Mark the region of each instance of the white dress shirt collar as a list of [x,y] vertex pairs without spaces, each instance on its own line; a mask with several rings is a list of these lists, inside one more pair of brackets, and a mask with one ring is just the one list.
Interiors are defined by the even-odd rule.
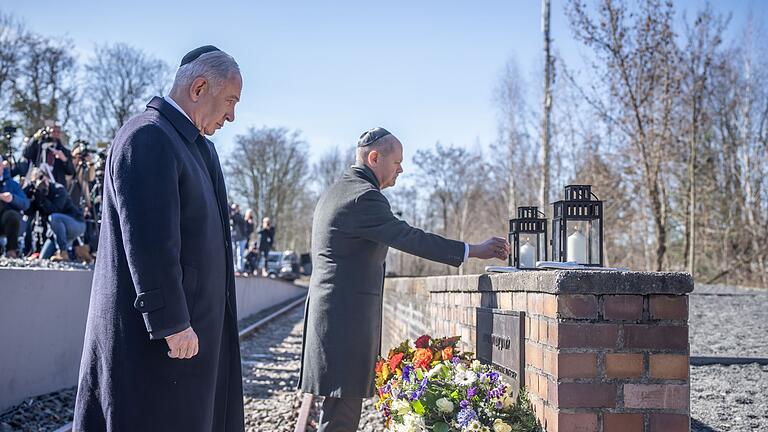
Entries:
[[167,102],[180,112],[188,119],[194,124],[194,123],[184,110],[174,101],[170,95],[167,95],[163,97],[166,102]]

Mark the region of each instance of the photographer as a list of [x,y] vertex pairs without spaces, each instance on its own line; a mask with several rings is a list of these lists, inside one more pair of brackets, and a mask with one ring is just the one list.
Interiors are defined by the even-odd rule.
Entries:
[[29,205],[29,201],[23,192],[19,184],[10,177],[10,170],[6,165],[2,155],[0,155],[0,235],[4,235],[7,241],[5,255],[9,258],[18,258],[18,241],[19,233],[22,217],[21,212],[25,210]]
[[60,138],[60,131],[56,128],[45,127],[36,132],[23,150],[23,156],[36,167],[42,167],[44,164],[51,167],[54,181],[64,186],[68,185],[67,176],[75,176],[75,168],[72,156],[70,150],[63,145]]
[[49,235],[42,249],[41,258],[46,259],[51,258],[52,261],[69,261],[68,249],[76,238],[83,235],[85,231],[85,224],[82,212],[71,200],[64,186],[51,182],[43,172],[38,170],[33,170],[32,177],[32,185],[33,201],[44,215],[48,215]]
[[92,154],[88,147],[87,142],[78,140],[72,152],[72,157],[75,162],[75,175],[68,189],[70,197],[74,203],[86,211],[90,211],[92,206],[91,197],[91,185],[95,179],[96,175]]

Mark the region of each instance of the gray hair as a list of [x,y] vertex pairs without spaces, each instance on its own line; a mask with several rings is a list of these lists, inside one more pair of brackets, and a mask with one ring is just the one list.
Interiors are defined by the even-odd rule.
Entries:
[[382,155],[386,155],[393,151],[396,142],[398,142],[397,138],[390,134],[383,137],[366,146],[356,148],[356,164],[360,165],[364,165],[367,160],[368,156],[372,151],[376,150]]
[[188,89],[197,78],[204,78],[210,85],[212,94],[217,94],[223,86],[225,81],[233,74],[240,73],[239,67],[233,57],[222,51],[214,51],[202,55],[193,61],[180,67],[176,73],[173,85],[173,89]]

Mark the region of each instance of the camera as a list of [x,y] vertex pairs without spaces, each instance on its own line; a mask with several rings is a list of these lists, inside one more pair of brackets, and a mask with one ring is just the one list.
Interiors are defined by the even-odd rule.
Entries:
[[16,133],[18,129],[18,127],[10,125],[6,125],[3,129],[3,135],[6,141],[10,141]]

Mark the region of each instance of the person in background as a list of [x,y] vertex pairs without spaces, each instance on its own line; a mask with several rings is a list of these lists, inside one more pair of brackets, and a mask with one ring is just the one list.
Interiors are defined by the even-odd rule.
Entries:
[[244,275],[252,274],[254,276],[259,276],[259,263],[260,255],[258,250],[255,244],[250,247],[245,257],[244,270]]
[[262,270],[262,276],[266,277],[268,274],[268,260],[269,252],[272,250],[274,242],[275,228],[271,225],[271,221],[269,217],[264,217],[262,223],[262,228],[258,232],[258,247],[260,256],[260,260],[263,264]]
[[230,226],[233,245],[233,256],[236,275],[240,275],[244,270],[244,259],[246,254],[247,234],[247,228],[245,220],[240,211],[240,206],[236,203],[231,205],[230,212]]
[[251,247],[251,243],[252,237],[255,227],[255,220],[254,213],[252,209],[248,209],[245,213],[246,231],[246,240],[247,238],[246,248],[248,251]]
[[37,167],[48,166],[52,171],[53,179],[57,183],[65,186],[69,185],[67,176],[75,176],[75,167],[71,152],[61,141],[61,133],[58,127],[52,128],[47,127],[41,129],[29,140],[28,144],[23,150],[23,155],[33,166]]
[[48,236],[41,250],[41,258],[56,261],[69,261],[69,255],[68,251],[75,239],[85,233],[85,224],[82,211],[72,202],[64,186],[50,181],[47,175],[39,170],[33,170],[31,176],[34,187],[33,200],[48,220],[49,230]]
[[21,212],[25,210],[29,207],[29,201],[19,184],[10,175],[10,169],[4,160],[2,155],[0,155],[0,234],[6,237],[5,255],[9,258],[18,258],[18,240],[22,217]]

